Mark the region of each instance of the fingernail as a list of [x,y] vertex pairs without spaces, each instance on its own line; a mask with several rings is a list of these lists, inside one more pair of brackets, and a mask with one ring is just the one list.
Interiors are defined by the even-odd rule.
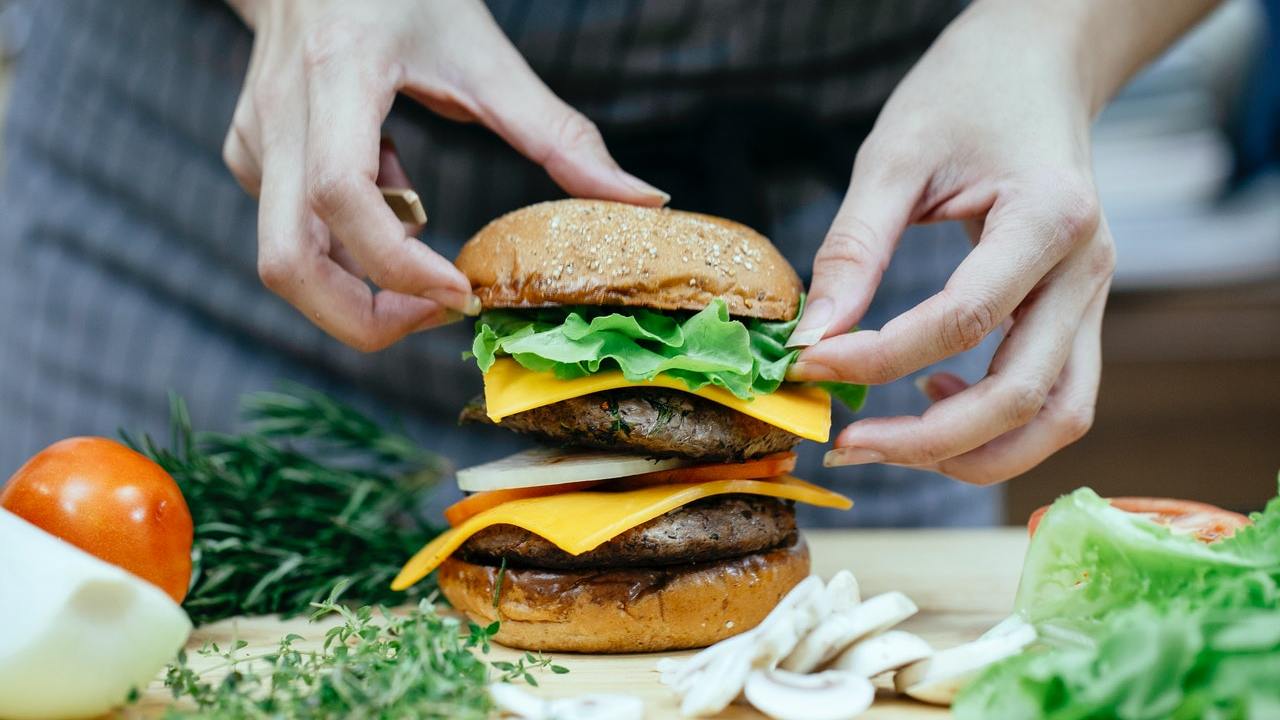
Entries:
[[867,464],[883,462],[885,458],[882,453],[868,448],[850,447],[843,447],[828,451],[824,456],[822,464],[826,467],[832,467]]
[[668,204],[671,198],[669,194],[630,174],[620,170],[620,176],[626,184],[638,192],[655,197],[661,198],[661,205],[664,206]]
[[786,380],[795,382],[812,381],[823,381],[835,379],[834,373],[825,364],[797,361],[789,367],[786,373]]
[[914,386],[928,399],[933,400],[933,398],[929,390],[928,384],[929,376],[927,375],[918,375],[913,381]]
[[461,312],[464,315],[474,317],[479,315],[483,309],[481,299],[474,295],[469,295]]
[[800,347],[807,347],[820,341],[824,336],[830,325],[834,307],[833,302],[826,298],[819,298],[806,307],[799,322],[785,345],[789,348]]

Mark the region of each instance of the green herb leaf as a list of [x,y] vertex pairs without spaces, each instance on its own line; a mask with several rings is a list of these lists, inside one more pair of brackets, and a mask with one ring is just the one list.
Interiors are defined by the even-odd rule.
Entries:
[[[327,632],[323,650],[312,652],[296,650],[297,634],[285,635],[273,652],[257,655],[241,653],[242,645],[223,653],[212,644],[199,652],[202,657],[220,661],[201,671],[194,670],[184,655],[166,670],[165,683],[179,704],[168,711],[167,719],[216,718],[227,720],[320,720],[354,718],[480,719],[490,717],[495,708],[485,686],[492,682],[509,682],[520,679],[536,685],[532,671],[549,667],[553,673],[568,672],[540,655],[529,655],[516,662],[494,662],[492,667],[503,672],[495,675],[474,653],[484,635],[460,633],[460,622],[424,601],[405,615],[377,608],[365,606],[353,611],[330,600],[313,604],[315,620],[335,613],[342,621]],[[218,671],[227,672],[222,682],[205,677]]]
[[125,442],[159,463],[178,483],[192,512],[195,527],[193,581],[183,606],[197,624],[237,615],[300,614],[322,599],[331,605],[346,593],[366,601],[397,604],[430,593],[432,585],[423,582],[404,594],[388,589],[400,563],[441,531],[413,513],[442,474],[442,463],[404,436],[387,431],[367,417],[315,391],[291,385],[285,391],[249,395],[243,403],[248,429],[240,434],[195,433],[183,400],[171,396],[172,436],[169,449],[159,447],[150,437],[134,438],[124,433]]

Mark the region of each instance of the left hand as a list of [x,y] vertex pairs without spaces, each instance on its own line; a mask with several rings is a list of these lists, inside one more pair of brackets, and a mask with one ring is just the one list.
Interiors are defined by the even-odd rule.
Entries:
[[[972,385],[944,372],[927,377],[924,388],[934,404],[922,415],[863,419],[843,429],[825,460],[827,466],[880,462],[930,469],[975,484],[997,483],[1022,473],[1081,436],[1090,428],[1100,377],[1100,329],[1114,261],[1113,239],[1101,217],[1090,162],[1089,126],[1097,103],[1079,58],[1054,36],[1071,23],[1008,3],[976,3],[944,33],[893,93],[856,158],[850,189],[816,258],[808,305],[792,341],[813,343],[792,367],[789,379],[885,384],[972,348],[1003,324],[1008,328],[985,378]],[[908,224],[964,220],[976,245],[940,292],[876,330],[846,334],[864,315],[900,235]]]

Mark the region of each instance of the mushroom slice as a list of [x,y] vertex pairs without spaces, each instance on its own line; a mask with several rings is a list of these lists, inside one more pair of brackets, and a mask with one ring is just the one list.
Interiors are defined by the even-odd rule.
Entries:
[[543,720],[549,717],[549,702],[529,692],[509,683],[501,682],[496,682],[489,685],[488,692],[496,707],[504,714],[513,716],[526,720]]
[[719,655],[715,661],[694,675],[695,681],[687,684],[680,707],[682,715],[686,717],[699,717],[717,714],[726,708],[742,691],[752,669],[752,659],[750,655],[743,653]]
[[552,700],[547,705],[548,713],[547,717],[556,720],[596,720],[607,717],[611,720],[643,720],[645,711],[644,703],[639,697],[617,694],[588,694],[580,696]]
[[890,630],[881,634],[863,639],[855,643],[838,656],[831,665],[832,669],[848,671],[869,678],[889,671],[898,669],[929,657],[933,654],[933,649],[925,640],[909,632],[898,630]]
[[590,694],[553,700],[542,699],[525,690],[508,683],[494,683],[489,685],[489,693],[498,709],[505,715],[513,716],[522,720],[592,720],[605,717],[620,720],[642,720],[644,715],[644,703],[639,697],[616,694]]
[[842,612],[851,608],[861,602],[859,585],[853,573],[847,570],[841,570],[835,574],[827,584],[825,591],[828,603],[832,612]]
[[919,609],[908,597],[898,591],[892,591],[871,598],[841,613],[830,616],[805,636],[781,662],[780,666],[785,670],[801,673],[810,672],[829,661],[857,640],[890,628],[915,614]]
[[773,669],[753,671],[747,681],[744,692],[747,699],[756,709],[775,720],[850,720],[870,707],[874,699],[874,688],[867,678],[848,672],[830,671],[808,675]]
[[898,691],[921,701],[941,705],[950,705],[956,694],[982,670],[989,665],[1018,653],[1037,638],[1034,626],[1025,623],[1019,627],[1008,628],[1008,632],[983,637],[969,643],[935,653],[930,657],[907,666],[895,674],[894,683]]

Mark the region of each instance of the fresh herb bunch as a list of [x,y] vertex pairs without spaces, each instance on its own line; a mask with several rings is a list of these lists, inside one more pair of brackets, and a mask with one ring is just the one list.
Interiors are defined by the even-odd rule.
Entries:
[[[331,718],[433,718],[450,719],[487,718],[494,708],[486,689],[487,683],[521,680],[537,685],[532,671],[545,668],[557,673],[569,672],[543,656],[527,653],[516,662],[485,662],[474,652],[487,653],[499,623],[483,627],[469,622],[465,629],[455,616],[439,614],[428,599],[405,615],[395,615],[380,607],[364,606],[354,611],[336,602],[344,587],[338,585],[324,602],[314,604],[313,621],[336,612],[342,621],[327,632],[320,651],[297,650],[298,635],[286,635],[275,650],[257,656],[240,652],[247,646],[242,640],[227,650],[210,643],[197,652],[205,658],[222,660],[199,672],[191,667],[184,652],[167,671],[165,682],[176,700],[189,699],[192,709],[170,708],[166,717],[172,719],[215,717],[227,720],[315,720]],[[205,680],[205,674],[226,671],[222,680]]]
[[243,413],[249,429],[239,434],[194,433],[184,401],[171,397],[171,449],[162,449],[147,436],[139,441],[125,434],[125,441],[160,464],[178,483],[190,508],[195,526],[193,581],[183,608],[200,624],[242,614],[302,614],[340,583],[354,597],[370,603],[401,604],[431,590],[425,582],[405,594],[392,592],[388,587],[403,561],[441,530],[414,514],[424,496],[442,474],[442,461],[399,434],[388,431],[358,412],[306,387],[290,386],[283,391],[252,394],[243,400]]

